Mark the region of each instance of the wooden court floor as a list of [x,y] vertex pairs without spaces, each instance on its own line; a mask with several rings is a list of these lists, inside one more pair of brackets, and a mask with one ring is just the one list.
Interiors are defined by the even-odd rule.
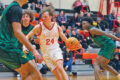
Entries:
[[[71,76],[70,79],[73,80],[94,80],[94,77],[92,76]],[[5,78],[0,78],[0,80],[22,80],[17,78],[16,77],[12,78],[11,77],[7,77]],[[56,80],[55,77],[51,76],[53,77],[43,77],[43,80]]]
[[[94,77],[95,76],[70,76],[70,80],[95,80]],[[0,80],[22,80],[20,78],[12,77],[5,77],[7,78],[3,77],[5,78],[0,78]],[[51,76],[53,77],[43,77],[43,80],[56,80],[55,77]],[[106,79],[108,78],[104,78],[100,80],[119,80],[115,78]]]

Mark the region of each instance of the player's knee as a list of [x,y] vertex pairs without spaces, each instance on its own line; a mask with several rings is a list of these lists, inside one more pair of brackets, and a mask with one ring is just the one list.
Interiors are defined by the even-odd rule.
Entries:
[[62,69],[62,66],[59,64],[56,65],[57,69]]
[[96,62],[92,65],[95,67],[99,65],[99,64],[100,63]]

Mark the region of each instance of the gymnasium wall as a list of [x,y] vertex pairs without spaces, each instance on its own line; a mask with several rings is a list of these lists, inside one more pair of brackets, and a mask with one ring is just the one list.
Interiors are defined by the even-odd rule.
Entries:
[[0,0],[2,2],[6,5],[10,4],[13,0]]
[[[52,2],[55,7],[57,8],[68,9],[72,9],[72,7],[73,3],[77,0],[45,0],[48,2],[46,3]],[[88,0],[91,11],[98,11],[100,2],[100,0]],[[82,1],[83,0],[81,0],[81,1]]]
[[[74,2],[75,1],[77,0],[46,0],[47,3],[52,2],[55,8],[66,9],[72,9],[72,6]],[[99,9],[100,0],[88,0],[91,11],[98,11]],[[1,0],[3,3],[8,4],[12,2],[14,0]],[[104,5],[106,5],[105,3]],[[81,1],[82,1],[83,0],[81,0]],[[105,1],[106,1],[107,0],[105,0]]]

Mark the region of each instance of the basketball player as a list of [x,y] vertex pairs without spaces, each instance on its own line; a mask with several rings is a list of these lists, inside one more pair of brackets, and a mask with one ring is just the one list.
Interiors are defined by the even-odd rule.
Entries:
[[14,1],[9,5],[8,6],[3,12],[2,15],[0,22],[0,61],[9,68],[14,70],[20,73],[20,74],[22,78],[22,80],[42,80],[42,76],[41,75],[37,69],[37,68],[34,64],[36,63],[34,63],[30,60],[27,55],[23,53],[22,48],[21,50],[18,46],[19,42],[23,44],[31,51],[34,56],[36,60],[36,61],[41,62],[42,60],[41,56],[39,54],[36,50],[25,37],[25,36],[22,32],[21,27],[21,23],[20,25],[22,14],[22,8],[21,10],[22,5],[26,4],[29,1],[27,0],[16,0]]
[[110,60],[114,55],[114,54],[116,47],[116,46],[113,40],[120,41],[120,39],[115,36],[108,33],[106,33],[96,28],[91,24],[93,24],[93,20],[90,18],[84,18],[82,21],[82,25],[83,29],[87,30],[88,31],[93,42],[100,47],[101,47],[101,48],[100,52],[99,52],[95,62],[94,65],[95,80],[100,80],[101,73],[100,66],[104,69],[112,73],[114,76],[119,78],[118,73],[117,71],[116,71],[108,65],[108,64]]
[[[33,26],[29,23],[33,21],[34,17],[33,12],[30,10],[24,10],[22,14],[22,31],[26,36],[33,28]],[[25,51],[22,44],[19,44],[19,46],[22,50],[23,48],[23,51],[27,56],[30,60],[34,62],[34,58],[31,52],[32,51],[27,50],[27,52],[25,48]],[[41,65],[43,64],[36,63],[38,64],[34,64],[37,65],[38,69],[40,70],[41,69]],[[35,48],[37,47],[33,44],[33,45]]]
[[68,77],[68,76],[63,67],[63,59],[62,52],[59,46],[58,41],[59,36],[61,37],[63,41],[66,41],[67,38],[66,37],[63,33],[62,29],[58,26],[56,22],[53,22],[51,21],[53,17],[55,14],[55,12],[53,8],[51,7],[46,7],[48,8],[44,8],[42,11],[42,19],[44,20],[37,25],[33,29],[26,37],[29,39],[32,36],[37,33],[39,34],[38,36],[40,40],[39,45],[40,43],[40,47],[43,57],[44,61],[48,67],[49,67],[51,71],[55,76],[57,79],[58,80],[69,80]]
[[[22,32],[25,34],[23,35],[27,35],[33,28],[33,26],[29,23],[33,21],[34,17],[34,16],[31,10],[24,10],[22,14],[22,18],[21,23],[22,21],[22,27],[21,25],[22,28]],[[24,54],[25,52],[26,54],[30,59],[31,60],[33,60],[34,59],[32,54],[31,51],[24,52],[24,50],[23,50]],[[21,46],[23,46],[20,42],[19,47],[19,48],[23,49],[23,47]]]

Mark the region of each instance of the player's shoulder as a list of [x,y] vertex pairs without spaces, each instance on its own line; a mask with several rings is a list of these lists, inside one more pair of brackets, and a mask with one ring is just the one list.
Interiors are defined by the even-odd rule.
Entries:
[[22,8],[21,7],[17,5],[13,5],[10,10],[18,12],[22,12]]

